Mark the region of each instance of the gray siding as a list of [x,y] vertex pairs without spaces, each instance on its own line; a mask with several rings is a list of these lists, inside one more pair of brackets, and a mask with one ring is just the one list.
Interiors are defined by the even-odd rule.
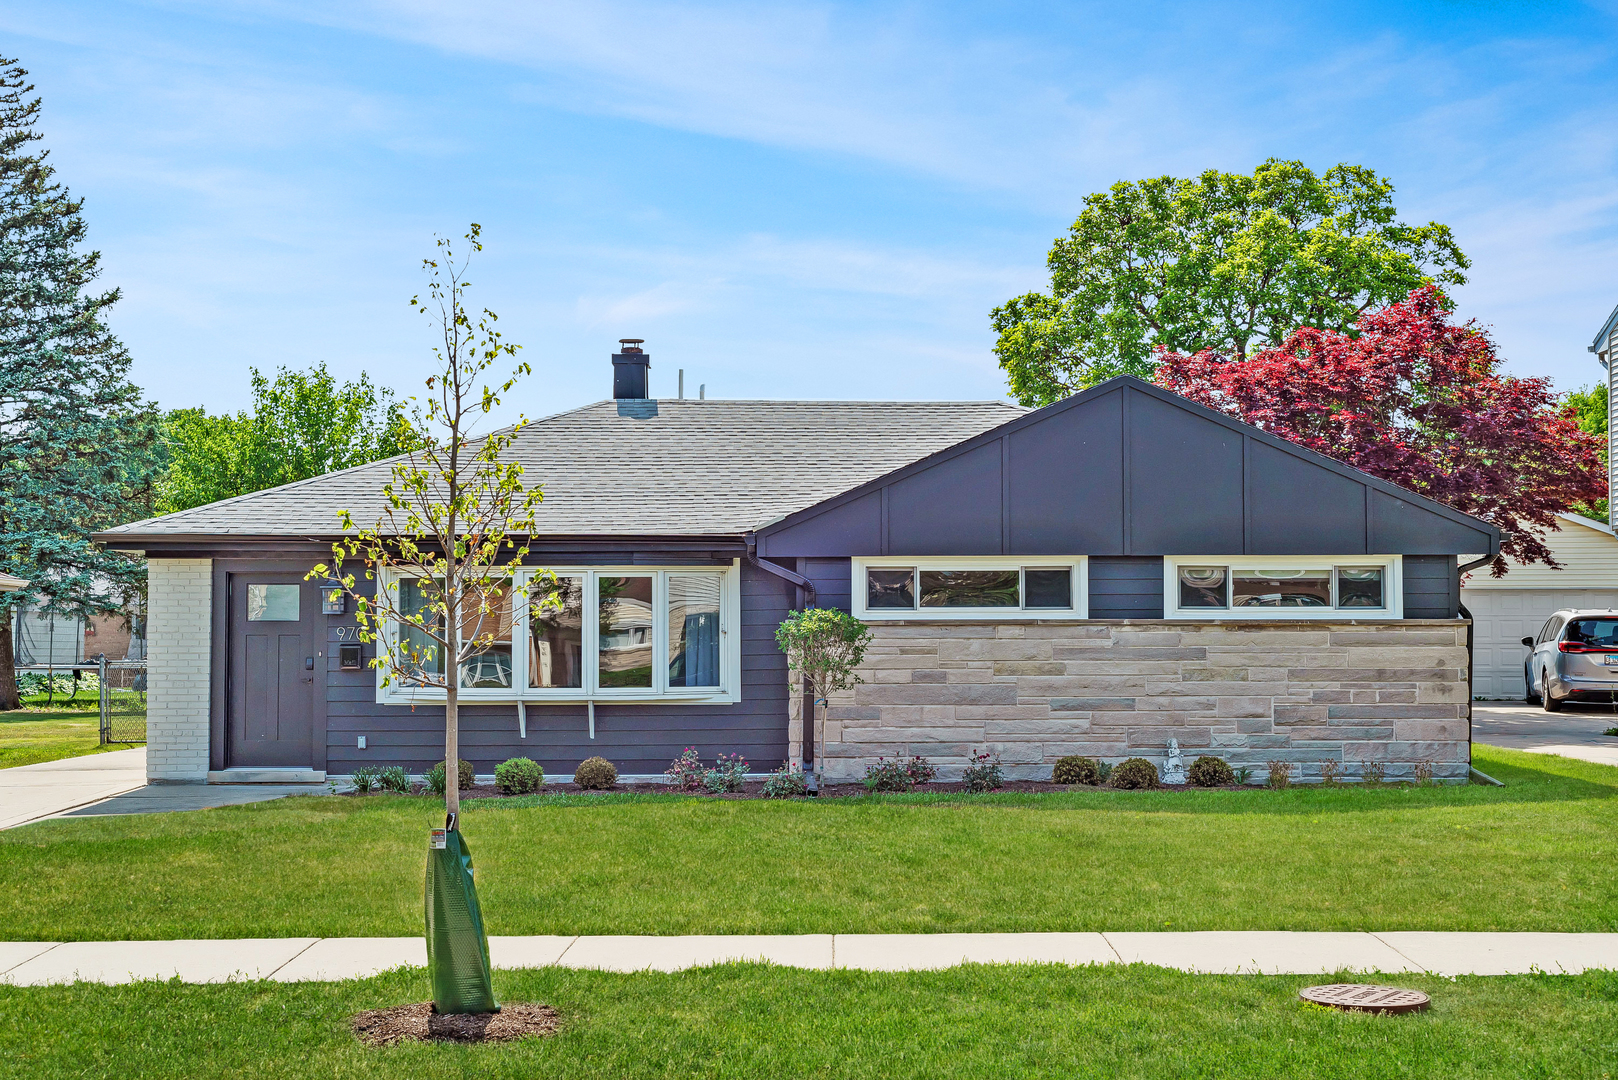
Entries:
[[[608,758],[624,773],[660,773],[683,748],[693,745],[710,763],[719,753],[741,753],[758,772],[777,768],[787,755],[787,679],[785,659],[774,640],[774,631],[790,609],[795,591],[789,583],[743,562],[741,578],[742,700],[732,706],[596,705],[596,740],[589,740],[585,705],[528,705],[528,738],[520,738],[516,704],[463,705],[460,711],[460,751],[480,775],[492,772],[497,763],[515,756],[533,757],[551,778],[568,779],[581,760],[594,754]],[[338,627],[355,625],[351,615],[328,620],[327,679],[327,771],[345,775],[358,765],[401,765],[413,773],[424,772],[443,756],[444,708],[378,705],[372,671],[344,672],[337,668]],[[367,750],[357,750],[357,735],[367,736]]]
[[1433,555],[1406,555],[1403,560],[1404,616],[1411,619],[1457,618],[1460,602],[1458,564],[1455,556]]
[[772,558],[892,555],[1015,555],[1068,554],[1097,556],[1379,554],[1457,555],[1495,551],[1498,536],[1489,525],[1145,383],[1122,377],[1020,418],[763,528],[757,535],[758,552]]
[[1160,619],[1164,617],[1163,575],[1164,566],[1162,557],[1136,557],[1102,556],[1089,559],[1089,618],[1094,619]]
[[851,613],[852,568],[850,559],[817,559],[798,559],[798,573],[814,582],[816,589],[816,606],[824,608],[832,608]]

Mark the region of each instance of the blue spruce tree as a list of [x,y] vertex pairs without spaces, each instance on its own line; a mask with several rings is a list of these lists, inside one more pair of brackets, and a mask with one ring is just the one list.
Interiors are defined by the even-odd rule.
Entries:
[[0,59],[0,570],[28,580],[28,588],[0,595],[0,710],[18,708],[13,631],[18,604],[79,617],[123,611],[144,588],[144,565],[138,560],[99,548],[90,538],[97,529],[148,513],[158,464],[157,416],[128,378],[130,356],[105,323],[106,310],[120,298],[119,290],[97,291],[100,253],[82,250],[87,231],[78,201],[57,183],[35,127],[41,107],[24,70],[15,60]]

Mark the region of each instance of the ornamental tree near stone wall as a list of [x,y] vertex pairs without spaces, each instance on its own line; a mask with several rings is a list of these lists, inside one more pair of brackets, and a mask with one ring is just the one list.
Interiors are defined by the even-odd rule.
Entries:
[[1557,566],[1541,536],[1556,527],[1554,514],[1607,495],[1599,437],[1580,430],[1575,412],[1552,393],[1548,378],[1516,378],[1502,372],[1492,338],[1474,322],[1454,323],[1449,302],[1435,286],[1413,290],[1405,300],[1359,319],[1355,334],[1306,328],[1293,332],[1280,344],[1242,359],[1211,352],[1161,354],[1157,382],[1166,388],[1314,450],[1490,522],[1502,529],[1501,554],[1491,563],[1494,576],[1505,574],[1507,557]]
[[791,612],[778,628],[776,638],[779,646],[787,656],[789,667],[807,681],[814,695],[815,714],[805,718],[812,728],[819,715],[818,708],[825,704],[829,694],[850,688],[861,681],[856,671],[873,635],[868,626],[850,614],[836,609],[810,608]]

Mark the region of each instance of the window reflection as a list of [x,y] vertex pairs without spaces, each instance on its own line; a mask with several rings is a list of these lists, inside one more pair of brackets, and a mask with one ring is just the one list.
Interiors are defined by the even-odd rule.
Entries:
[[921,570],[920,577],[921,607],[1020,607],[1019,571],[1015,569],[1003,570]]
[[545,688],[582,688],[583,682],[584,577],[580,576],[559,576],[552,591],[545,593],[535,592],[530,600],[532,614],[530,619],[529,686]]
[[417,677],[442,676],[445,670],[442,646],[427,630],[437,631],[442,625],[442,617],[432,608],[441,601],[441,591],[437,582],[423,579],[402,579],[399,584],[398,603],[400,611],[407,616],[422,616],[424,626],[419,627],[409,622],[400,623],[401,667],[404,674]]
[[502,582],[485,596],[469,595],[462,602],[460,613],[462,642],[481,640],[485,642],[461,665],[461,686],[467,688],[510,688],[512,684],[513,660],[513,619],[511,587],[509,582]]
[[1232,575],[1232,607],[1331,607],[1331,571],[1327,569],[1283,570],[1237,570]]
[[668,683],[670,687],[716,687],[720,685],[719,671],[720,639],[719,631],[721,579],[714,574],[670,574],[668,578],[668,632],[669,654]]
[[648,688],[652,686],[653,577],[637,575],[601,575],[598,580],[598,683],[603,688]]

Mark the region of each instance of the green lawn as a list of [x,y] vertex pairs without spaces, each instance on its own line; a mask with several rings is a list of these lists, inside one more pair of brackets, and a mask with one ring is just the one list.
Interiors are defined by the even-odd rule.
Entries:
[[[0,713],[0,768],[32,764],[112,750],[128,749],[137,744],[116,744],[103,747],[99,743],[99,711],[96,694],[82,692],[70,703],[65,694],[56,694],[53,699],[41,694],[24,696],[22,709]],[[114,712],[127,712],[138,721],[144,711],[140,695],[114,690]],[[130,722],[126,721],[114,730],[128,730]]]
[[0,1072],[13,1077],[381,1077],[578,1078],[1015,1077],[1355,1077],[1607,1077],[1618,1060],[1618,975],[1400,978],[1398,983],[1427,990],[1435,1000],[1430,1012],[1402,1017],[1351,1016],[1301,1005],[1294,998],[1306,977],[1192,976],[1154,968],[967,967],[928,973],[809,972],[752,965],[729,965],[675,974],[619,975],[551,969],[496,973],[496,992],[505,1000],[545,1001],[564,1013],[565,1030],[553,1038],[496,1046],[416,1045],[367,1050],[348,1033],[348,1018],[359,1010],[428,999],[428,980],[420,969],[349,983],[91,986],[0,990]]
[[[827,801],[719,801],[668,796],[541,798],[518,808],[469,802],[462,824],[477,861],[480,895],[491,934],[623,934],[1264,929],[1618,931],[1618,769],[1479,746],[1478,764],[1510,786],[1169,793],[1101,792],[1050,795],[913,796]],[[408,935],[420,933],[425,834],[443,818],[427,797],[359,798],[307,797],[196,813],[52,820],[0,833],[0,922],[10,940],[158,939],[180,937]]]

